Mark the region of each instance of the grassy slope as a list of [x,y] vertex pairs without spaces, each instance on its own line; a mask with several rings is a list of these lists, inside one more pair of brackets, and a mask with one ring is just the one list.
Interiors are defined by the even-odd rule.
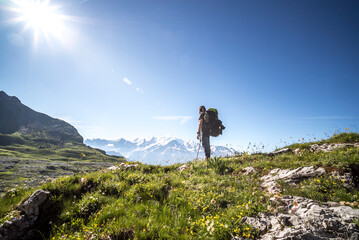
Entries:
[[[116,239],[134,238],[139,239],[228,239],[232,236],[251,238],[258,236],[258,232],[250,226],[244,225],[240,220],[245,216],[255,216],[260,212],[277,212],[276,208],[260,187],[260,177],[266,174],[273,168],[295,168],[303,166],[323,166],[329,171],[347,172],[359,165],[359,148],[346,147],[327,153],[312,153],[304,150],[300,156],[289,153],[270,158],[265,154],[251,155],[244,155],[228,158],[217,158],[210,160],[208,170],[206,161],[194,161],[187,164],[188,168],[181,172],[176,169],[181,165],[163,166],[140,165],[134,170],[120,170],[105,172],[96,172],[59,178],[55,181],[44,184],[41,189],[51,191],[54,210],[52,218],[52,228],[48,236],[54,239],[105,239],[109,236]],[[332,178],[328,175],[322,178],[309,179],[297,188],[289,188],[283,183],[284,193],[309,197],[321,201],[344,201],[358,208],[359,192],[355,186],[344,187],[345,182]],[[2,222],[18,214],[14,207],[31,193],[31,189],[17,189],[6,193],[0,200],[0,215]],[[242,168],[253,166],[257,172],[249,177],[241,174]],[[341,136],[349,140],[354,136],[348,134]],[[359,134],[353,134],[358,138]]]
[[0,134],[0,193],[6,187],[12,187],[23,183],[26,185],[35,185],[39,182],[49,177],[57,177],[60,175],[68,175],[78,171],[89,171],[98,170],[108,165],[112,165],[124,161],[122,157],[109,156],[100,151],[79,143],[51,143],[45,136],[29,135],[22,136],[20,133],[8,134]]
[[70,161],[74,161],[83,160],[91,162],[100,162],[105,160],[110,161],[118,161],[120,158],[106,155],[97,150],[80,143],[71,143],[55,144],[51,144],[51,141],[47,141],[46,137],[42,136],[41,137],[35,136],[23,136],[17,132],[13,134],[0,134],[0,139],[3,140],[2,145],[0,141],[0,156],[5,156],[26,159],[55,160]]
[[[288,147],[292,150],[297,149],[295,148],[305,149],[309,147],[310,145],[315,144],[321,145],[324,144],[346,143],[358,143],[359,141],[359,134],[352,132],[342,132],[344,133],[339,133],[335,134],[330,138],[328,139],[316,140],[314,137],[314,141],[304,142],[304,138],[303,138],[301,143],[297,143],[289,145]],[[302,140],[298,140],[299,142]]]

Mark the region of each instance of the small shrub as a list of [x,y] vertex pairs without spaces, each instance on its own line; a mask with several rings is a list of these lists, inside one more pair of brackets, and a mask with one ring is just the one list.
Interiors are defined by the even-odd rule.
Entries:
[[102,183],[98,186],[98,189],[107,195],[119,195],[124,192],[127,187],[127,186],[126,182],[120,181],[122,182],[116,181],[106,181]]
[[216,157],[212,158],[207,159],[207,163],[210,168],[213,168],[216,173],[222,175],[225,173],[227,168],[226,169],[225,161],[223,159]]
[[125,179],[126,182],[131,185],[136,185],[134,184],[146,182],[148,181],[144,175],[140,173],[134,172],[132,173],[130,173]]

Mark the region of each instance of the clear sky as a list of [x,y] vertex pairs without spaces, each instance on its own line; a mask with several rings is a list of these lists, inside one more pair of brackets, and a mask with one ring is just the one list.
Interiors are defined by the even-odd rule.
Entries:
[[198,121],[198,109],[200,105],[217,108],[226,128],[222,136],[212,140],[213,145],[223,144],[242,149],[247,147],[248,143],[263,143],[268,150],[303,139],[323,138],[337,131],[358,131],[359,113],[359,1],[301,0],[229,0],[221,1],[179,0],[143,1],[103,0],[54,0],[47,2],[0,0],[0,89],[12,96],[16,96],[26,105],[40,112],[68,121],[76,127],[84,138],[99,138],[114,139],[171,135],[179,138],[196,140]]

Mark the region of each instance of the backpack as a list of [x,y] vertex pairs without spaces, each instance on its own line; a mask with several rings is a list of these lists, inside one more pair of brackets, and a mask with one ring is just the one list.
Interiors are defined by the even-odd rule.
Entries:
[[225,128],[222,124],[222,122],[218,117],[218,110],[213,108],[209,108],[206,112],[204,118],[204,120],[209,127],[210,135],[211,136],[216,137],[220,135]]

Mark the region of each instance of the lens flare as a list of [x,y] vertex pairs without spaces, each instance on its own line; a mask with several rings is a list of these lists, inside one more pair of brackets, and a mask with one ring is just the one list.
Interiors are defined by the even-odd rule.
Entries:
[[8,22],[13,23],[23,23],[24,25],[23,31],[28,31],[32,29],[35,43],[39,41],[40,37],[44,37],[48,41],[53,38],[63,41],[66,34],[67,27],[65,26],[66,21],[72,20],[75,18],[68,16],[64,15],[60,13],[61,5],[51,5],[50,0],[10,0],[11,6],[4,9],[14,13],[14,18],[8,20]]

